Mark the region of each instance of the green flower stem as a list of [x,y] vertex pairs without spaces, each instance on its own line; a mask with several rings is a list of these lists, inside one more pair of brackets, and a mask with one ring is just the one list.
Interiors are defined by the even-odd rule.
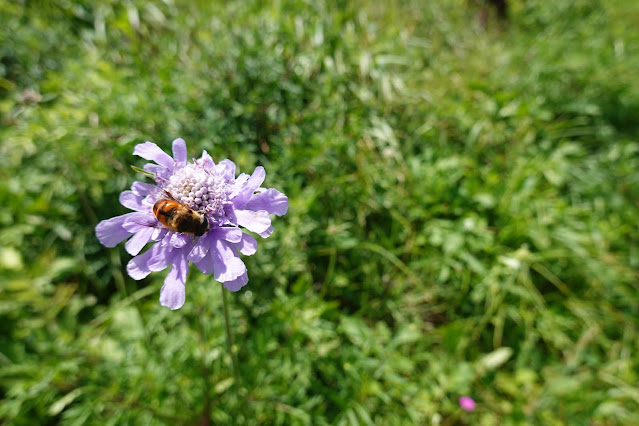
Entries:
[[234,373],[235,379],[235,383],[239,390],[240,384],[240,379],[239,372],[235,355],[233,351],[233,345],[231,332],[230,328],[229,309],[228,310],[227,292],[221,283],[220,286],[222,293],[222,302],[224,314],[226,335],[227,346],[231,357],[232,367]]

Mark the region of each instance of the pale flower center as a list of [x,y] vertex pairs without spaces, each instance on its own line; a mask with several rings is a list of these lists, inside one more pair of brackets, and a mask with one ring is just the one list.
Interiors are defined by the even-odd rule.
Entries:
[[175,171],[173,175],[162,186],[175,200],[180,202],[197,211],[203,212],[209,215],[214,219],[222,218],[225,215],[224,206],[229,203],[228,199],[229,185],[223,177],[215,172],[204,168],[196,164],[187,164],[186,166]]

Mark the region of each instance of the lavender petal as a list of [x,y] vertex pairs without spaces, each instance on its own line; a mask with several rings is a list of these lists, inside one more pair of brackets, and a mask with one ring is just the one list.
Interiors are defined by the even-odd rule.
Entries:
[[96,236],[100,242],[102,244],[107,247],[114,247],[119,243],[129,237],[133,233],[123,228],[123,226],[128,217],[134,213],[129,213],[102,221],[96,226],[95,230]]
[[154,256],[157,256],[158,251],[158,245],[155,245],[142,254],[134,257],[128,262],[127,267],[127,272],[132,279],[136,280],[140,280],[144,278],[149,275],[152,271],[148,265],[149,260]]
[[238,225],[240,225],[251,231],[259,234],[268,230],[271,225],[271,220],[268,213],[264,211],[234,210],[237,217]]
[[169,244],[173,247],[176,248],[181,248],[185,246],[191,242],[191,238],[186,235],[181,233],[173,233],[171,236]]
[[260,186],[263,182],[265,178],[265,172],[264,167],[258,166],[254,172],[245,184],[241,188],[234,197],[231,194],[231,199],[236,208],[243,208],[254,194],[254,193]]
[[149,269],[153,272],[157,272],[163,270],[172,263],[176,255],[180,254],[181,250],[179,249],[171,250],[161,246],[161,245],[156,244],[152,247],[158,247],[158,252],[148,260],[147,264]]
[[136,212],[128,213],[126,218],[122,225],[124,229],[132,233],[136,233],[145,228],[150,227],[154,228],[158,226],[159,222],[157,220],[150,210],[148,211]]
[[133,154],[154,162],[172,171],[174,162],[172,158],[154,143],[146,141],[146,142],[135,146]]
[[231,161],[226,159],[219,162],[216,167],[216,171],[221,174],[228,180],[233,180],[235,177],[235,172],[236,168],[235,164]]
[[228,281],[223,283],[224,287],[233,292],[239,291],[240,289],[248,283],[248,275],[246,271],[241,275],[234,280]]
[[200,164],[204,167],[208,169],[212,169],[215,165],[215,164],[212,158],[208,153],[206,150],[203,150],[202,154],[198,162]]
[[171,251],[159,244],[155,244],[142,254],[134,257],[127,263],[127,271],[130,277],[136,280],[139,280],[146,277],[152,272],[157,272],[162,270],[172,263],[174,258],[178,252],[177,250]]
[[164,167],[163,166],[151,163],[148,163],[143,166],[144,171],[150,172],[156,175],[156,176],[160,176],[164,178],[168,178],[171,174],[171,171]]
[[166,249],[170,250],[171,245],[170,244],[172,238],[174,234],[173,232],[169,232],[160,240],[159,245],[166,248]]
[[246,267],[235,251],[224,242],[220,240],[216,240],[215,250],[210,251],[210,254],[212,254],[213,262],[214,277],[217,281],[222,282],[231,281],[246,272]]
[[273,188],[271,188],[253,195],[243,209],[256,211],[261,210],[265,210],[270,214],[274,214],[278,216],[281,216],[287,213],[288,207],[289,205],[287,196]]
[[125,246],[126,251],[133,256],[136,256],[140,252],[153,236],[155,229],[147,227],[134,234],[126,243]]
[[193,262],[204,275],[212,274],[214,270],[214,262],[212,250],[208,250],[202,258],[198,260]]
[[166,306],[173,310],[179,309],[184,305],[185,299],[185,284],[189,269],[188,262],[184,253],[180,252],[175,258],[172,266],[165,280],[160,293],[160,302],[162,306]]
[[216,238],[224,240],[233,243],[238,243],[241,241],[243,233],[239,228],[235,227],[220,227],[210,232],[214,233]]
[[243,233],[241,242],[237,244],[234,244],[235,248],[245,255],[249,256],[254,254],[257,250],[257,242],[255,238],[248,234]]
[[119,202],[124,206],[132,210],[138,211],[147,210],[149,209],[149,206],[143,203],[144,197],[137,195],[132,191],[126,190],[121,193],[119,198]]
[[188,260],[194,263],[198,263],[206,256],[209,251],[211,244],[213,244],[212,235],[211,231],[205,235],[200,238],[194,245],[187,257]]
[[272,225],[270,226],[269,226],[267,230],[263,232],[257,233],[263,238],[268,238],[274,231],[274,229]]
[[176,167],[184,167],[187,162],[187,151],[186,144],[184,140],[180,138],[173,140],[172,146],[173,156],[175,163]]
[[137,195],[144,196],[146,196],[152,194],[158,187],[155,185],[143,182],[137,181],[136,181],[132,184],[131,189],[131,191]]
[[226,223],[227,225],[238,226],[238,221],[237,217],[235,213],[235,210],[232,205],[225,206],[225,210],[224,208],[226,219]]

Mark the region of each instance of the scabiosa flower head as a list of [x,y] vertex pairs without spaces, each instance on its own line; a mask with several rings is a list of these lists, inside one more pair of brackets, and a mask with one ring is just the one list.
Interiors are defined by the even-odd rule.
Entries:
[[[190,263],[195,264],[204,274],[211,274],[230,291],[237,291],[248,283],[247,269],[238,254],[251,255],[257,250],[257,241],[250,235],[243,232],[242,227],[265,238],[272,234],[270,214],[281,216],[288,211],[288,197],[273,188],[261,188],[266,173],[262,167],[257,167],[251,176],[244,174],[235,177],[235,164],[227,159],[216,164],[206,151],[191,163],[187,162],[186,142],[177,138],[173,143],[173,158],[153,143],[148,142],[135,146],[134,154],[154,162],[145,165],[143,169],[154,177],[155,184],[134,182],[129,190],[121,192],[120,203],[134,212],[102,221],[96,227],[97,238],[104,246],[113,247],[128,238],[124,248],[133,256],[127,266],[128,274],[134,279],[139,280],[156,271],[171,267],[160,293],[160,304],[177,310],[185,303],[185,285]],[[154,243],[146,252],[139,254],[148,242]]]
[[475,411],[476,403],[471,397],[465,396],[463,396],[459,398],[459,404],[462,409],[469,412]]

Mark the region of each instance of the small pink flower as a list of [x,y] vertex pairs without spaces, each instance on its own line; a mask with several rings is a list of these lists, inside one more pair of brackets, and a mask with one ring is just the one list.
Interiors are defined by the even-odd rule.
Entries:
[[476,408],[476,403],[471,397],[465,396],[459,398],[459,404],[462,409],[466,411],[471,412]]

